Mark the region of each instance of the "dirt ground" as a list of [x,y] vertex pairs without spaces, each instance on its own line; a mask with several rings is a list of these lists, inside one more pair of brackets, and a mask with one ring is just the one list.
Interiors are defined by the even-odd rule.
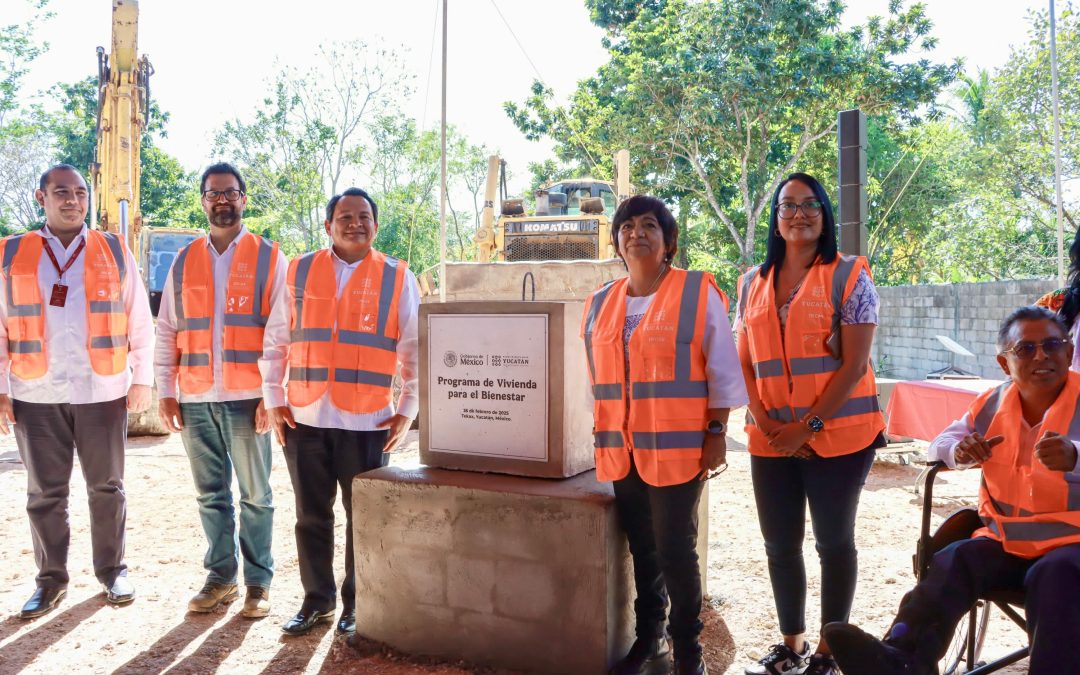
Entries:
[[[240,602],[211,615],[187,615],[186,600],[203,585],[201,561],[205,545],[198,518],[187,459],[178,436],[131,439],[125,480],[129,497],[127,560],[138,597],[132,605],[118,609],[107,605],[92,572],[85,487],[77,469],[72,484],[69,594],[55,611],[34,621],[21,621],[16,614],[34,589],[35,568],[25,508],[26,477],[11,437],[0,438],[0,670],[0,673],[210,673],[425,673],[448,674],[487,672],[462,663],[445,663],[395,654],[363,640],[336,639],[329,622],[302,638],[284,638],[279,626],[300,607],[301,593],[292,529],[294,522],[293,498],[284,459],[276,445],[271,479],[276,501],[274,544],[277,571],[271,595],[271,616],[254,622],[239,616]],[[749,460],[737,431],[732,439],[728,471],[710,483],[709,572],[704,642],[711,673],[738,674],[779,638],[749,477]],[[902,452],[918,452],[919,446],[893,446],[878,456],[862,498],[857,533],[860,556],[859,580],[852,620],[875,634],[885,631],[901,597],[913,584],[911,557],[917,536],[919,503],[914,487],[921,467],[898,463]],[[935,495],[936,518],[976,500],[977,473],[951,473],[939,480]],[[1023,644],[1026,637],[998,613],[992,616],[985,654],[1003,653]],[[808,625],[817,624],[819,576],[809,523],[805,548],[809,576]],[[415,430],[392,463],[409,465],[418,462]],[[344,539],[343,513],[338,516],[339,557]],[[1004,673],[1025,673],[1023,662]]]

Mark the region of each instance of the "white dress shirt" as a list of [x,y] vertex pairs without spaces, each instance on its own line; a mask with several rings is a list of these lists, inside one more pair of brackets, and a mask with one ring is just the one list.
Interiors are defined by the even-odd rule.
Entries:
[[[975,463],[957,464],[955,457],[955,449],[957,445],[966,436],[974,432],[975,428],[969,413],[965,413],[961,419],[953,422],[934,439],[928,451],[928,461],[943,461],[950,469],[964,469],[972,467]],[[1033,455],[1034,446],[1039,439],[1042,421],[1032,426],[1022,419],[1022,428],[1016,431],[1020,434],[1020,449],[1023,457],[1021,463],[1030,463]],[[1080,459],[1080,441],[1070,439],[1077,450]],[[1076,472],[1076,466],[1069,473]]]
[[[229,390],[224,387],[222,358],[223,348],[225,302],[228,278],[238,242],[247,234],[246,227],[242,225],[239,232],[223,253],[219,254],[212,244],[209,236],[193,242],[192,246],[205,245],[209,251],[213,265],[214,287],[213,317],[211,323],[213,384],[206,392],[195,394],[178,391],[177,380],[180,354],[176,346],[176,312],[173,288],[173,276],[176,261],[168,272],[163,290],[157,324],[157,343],[154,360],[159,398],[177,398],[182,403],[202,403],[257,399],[263,397],[261,388],[242,390]],[[287,273],[287,260],[279,249],[270,289],[270,305],[272,311],[284,302]]]
[[[368,431],[386,427],[389,420],[396,414],[415,419],[419,409],[418,376],[418,324],[419,290],[413,271],[406,269],[404,282],[398,302],[398,324],[400,328],[400,337],[397,344],[397,354],[403,386],[396,408],[393,402],[385,408],[373,413],[351,413],[336,407],[330,399],[330,386],[317,401],[302,407],[288,405],[295,421],[306,426],[357,431]],[[263,358],[258,362],[263,376],[263,392],[266,408],[286,406],[285,383],[288,367],[289,343],[291,312],[295,299],[291,288],[286,288],[287,301],[274,306],[266,328]],[[341,298],[344,289],[356,269],[366,258],[354,263],[345,263],[330,248],[337,282],[337,298]]]
[[[48,369],[43,377],[25,381],[9,371],[7,321],[7,292],[0,292],[0,393],[24,402],[48,404],[86,404],[112,401],[126,396],[132,384],[151,385],[153,381],[152,356],[154,337],[153,324],[148,297],[132,253],[126,248],[126,275],[120,292],[128,318],[128,368],[115,375],[99,375],[92,370],[88,346],[87,310],[84,287],[85,249],[63,275],[64,284],[69,287],[63,308],[49,304],[53,286],[59,282],[59,275],[48,255],[43,251],[39,262],[38,281],[45,312],[45,338]],[[29,232],[23,236],[42,236],[62,268],[86,237],[86,225],[65,248],[46,225],[39,233]],[[0,269],[0,281],[6,286],[7,280]]]

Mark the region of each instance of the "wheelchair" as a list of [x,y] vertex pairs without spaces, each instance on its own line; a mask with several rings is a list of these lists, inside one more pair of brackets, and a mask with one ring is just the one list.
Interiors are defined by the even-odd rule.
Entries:
[[[998,671],[1029,656],[1029,647],[1023,647],[988,663],[980,660],[981,653],[992,608],[996,608],[1026,632],[1026,621],[1023,615],[1024,595],[1018,592],[994,592],[979,600],[959,623],[948,650],[940,666],[940,675],[981,675]],[[921,582],[935,553],[951,543],[969,538],[982,524],[977,510],[969,507],[961,509],[948,516],[933,534],[929,533],[932,510],[933,483],[937,474],[949,468],[941,461],[930,463],[924,473],[923,500],[920,534],[913,562],[916,580]]]

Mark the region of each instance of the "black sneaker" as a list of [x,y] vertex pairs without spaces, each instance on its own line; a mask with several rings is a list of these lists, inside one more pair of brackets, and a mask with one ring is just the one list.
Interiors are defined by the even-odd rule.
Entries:
[[840,669],[831,655],[815,654],[810,657],[808,666],[802,675],[840,675]]
[[913,655],[868,634],[851,624],[838,622],[827,624],[823,630],[823,636],[830,648],[835,661],[845,675],[925,675],[931,671],[918,668]]
[[747,667],[744,671],[746,675],[801,675],[807,670],[808,662],[812,652],[809,643],[805,642],[801,652],[797,652],[782,643],[773,645],[769,652],[754,665]]
[[670,673],[672,666],[672,658],[670,646],[666,638],[637,638],[624,658],[617,663],[610,671],[610,675],[658,675]]

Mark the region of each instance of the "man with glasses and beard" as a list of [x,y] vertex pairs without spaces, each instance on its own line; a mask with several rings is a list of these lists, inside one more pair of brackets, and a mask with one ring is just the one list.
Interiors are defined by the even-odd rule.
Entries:
[[1080,473],[1077,466],[1080,431],[1080,374],[1069,369],[1074,350],[1061,317],[1041,307],[1023,307],[1006,317],[998,334],[998,362],[1009,381],[978,396],[962,419],[951,424],[931,443],[929,459],[943,461],[951,468],[981,467],[982,473],[978,512],[984,526],[967,539],[951,544],[935,554],[923,579],[904,598],[885,640],[880,640],[847,623],[830,623],[822,631],[844,675],[936,675],[938,661],[945,653],[958,622],[979,598],[992,591],[1023,591],[1031,646],[1029,672],[1034,675],[1080,672],[1080,552]]
[[[261,401],[262,383],[258,362],[262,355],[264,329],[272,307],[283,302],[287,263],[277,244],[248,231],[241,220],[247,200],[245,183],[238,170],[225,162],[207,167],[201,178],[202,205],[210,224],[209,236],[195,240],[178,254],[166,280],[158,318],[155,363],[162,421],[169,430],[180,433],[190,461],[203,529],[209,544],[203,563],[208,573],[203,588],[188,602],[190,612],[205,613],[238,598],[237,583],[240,556],[244,561],[243,578],[247,588],[242,615],[248,618],[264,618],[269,612],[269,590],[274,570],[271,548],[273,520],[272,495],[270,485],[271,455],[268,419]],[[234,469],[240,492],[240,515],[237,529],[231,488]]]

